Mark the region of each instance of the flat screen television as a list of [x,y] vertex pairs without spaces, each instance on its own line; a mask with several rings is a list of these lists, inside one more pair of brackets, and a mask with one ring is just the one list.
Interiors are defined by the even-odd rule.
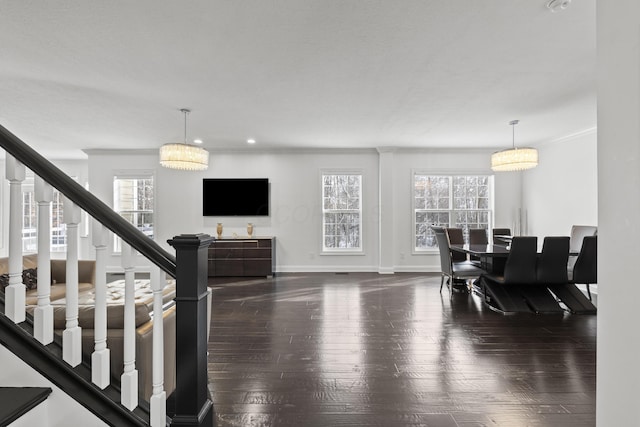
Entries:
[[267,178],[231,178],[209,179],[203,179],[203,216],[269,216],[269,183]]

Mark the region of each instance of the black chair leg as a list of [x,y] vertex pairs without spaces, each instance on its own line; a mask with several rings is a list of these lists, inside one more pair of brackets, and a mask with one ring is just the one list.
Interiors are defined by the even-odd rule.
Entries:
[[590,284],[586,284],[587,291],[588,293],[588,297],[591,302],[592,300],[592,296],[590,290]]

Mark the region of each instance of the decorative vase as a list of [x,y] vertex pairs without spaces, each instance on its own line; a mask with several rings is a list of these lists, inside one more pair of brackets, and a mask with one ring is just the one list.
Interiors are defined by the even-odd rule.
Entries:
[[252,223],[248,223],[247,225],[247,229],[248,237],[251,238],[252,238],[253,234],[253,225]]
[[217,223],[216,232],[217,230],[217,236],[219,239],[222,238],[223,227],[222,223]]

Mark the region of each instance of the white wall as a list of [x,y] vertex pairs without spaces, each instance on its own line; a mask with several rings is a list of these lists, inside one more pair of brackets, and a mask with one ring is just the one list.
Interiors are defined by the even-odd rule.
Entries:
[[[276,258],[278,271],[380,271],[379,216],[381,205],[393,208],[393,240],[381,243],[391,247],[389,264],[394,271],[439,271],[438,253],[418,254],[413,253],[412,206],[412,172],[417,169],[437,173],[488,173],[490,150],[397,149],[384,167],[392,168],[386,173],[393,177],[392,198],[379,201],[379,153],[375,150],[334,150],[274,152],[212,152],[209,170],[204,172],[186,172],[159,168],[157,152],[96,150],[88,151],[88,161],[56,161],[59,167],[83,183],[88,179],[91,192],[111,207],[113,198],[113,175],[119,171],[152,171],[156,181],[156,241],[171,253],[175,251],[165,242],[176,235],[188,233],[204,233],[215,235],[216,222],[223,222],[225,236],[246,235],[246,223],[253,222],[257,236],[276,235]],[[320,174],[322,169],[361,169],[364,176],[363,238],[364,254],[343,256],[321,254]],[[271,213],[270,217],[234,217],[218,218],[202,216],[202,179],[218,177],[265,177],[270,179]],[[521,173],[500,173],[495,175],[495,226],[514,227],[520,206]],[[3,204],[0,256],[6,256],[8,232],[8,184],[4,179],[0,191]],[[95,253],[89,236],[80,238],[80,258],[93,258]],[[107,264],[110,271],[120,271],[120,257],[112,254]],[[140,270],[145,270],[146,261],[139,257]],[[542,160],[540,168],[547,167]]]
[[[157,153],[126,154],[100,151],[88,153],[91,188],[95,195],[112,207],[113,195],[112,183],[115,170],[154,169],[156,184],[156,216],[155,229],[156,241],[170,252],[175,252],[165,241],[179,234],[204,233],[216,236],[216,223],[223,222],[224,236],[247,236],[246,223],[253,222],[256,236],[276,236],[276,259],[278,271],[372,271],[378,263],[377,208],[378,159],[376,150],[347,151],[333,150],[332,152],[274,153],[211,153],[209,170],[202,172],[189,172],[172,170],[159,167]],[[363,173],[364,206],[363,231],[364,254],[359,256],[321,255],[321,239],[320,170],[337,168],[358,169]],[[202,217],[202,179],[221,177],[267,177],[270,182],[270,217]],[[113,256],[109,265],[114,269],[119,266],[118,256]],[[220,194],[220,200],[223,204],[225,195]]]
[[[276,259],[278,271],[370,271],[378,264],[377,214],[378,157],[374,150],[356,151],[333,150],[333,152],[275,153],[212,153],[208,171],[198,174],[178,172],[166,169],[158,169],[158,216],[159,240],[165,240],[177,234],[193,231],[215,235],[216,223],[221,222],[224,228],[223,236],[233,235],[246,236],[246,223],[253,222],[256,236],[276,236]],[[363,172],[363,255],[338,256],[321,254],[322,243],[321,236],[322,227],[320,174],[322,169],[357,169]],[[202,217],[202,179],[209,178],[230,177],[249,177],[268,178],[270,183],[270,217]],[[224,204],[224,195],[220,195],[220,202]]]
[[536,168],[523,172],[523,209],[526,214],[528,229],[527,234],[539,236],[568,236],[572,225],[598,225],[597,138],[596,130],[592,130],[577,136],[539,145],[539,164]]
[[[118,170],[153,170],[156,178],[156,218],[155,229],[156,241],[172,253],[173,249],[165,242],[176,235],[187,233],[206,233],[215,236],[216,223],[223,222],[224,236],[246,236],[246,222],[254,223],[256,236],[276,236],[276,250],[277,272],[313,271],[380,271],[379,215],[382,206],[393,208],[393,240],[381,244],[393,246],[389,252],[394,271],[439,271],[438,253],[426,254],[413,254],[412,205],[412,171],[418,169],[440,173],[488,173],[490,150],[407,150],[394,151],[392,161],[387,162],[394,184],[391,200],[379,200],[379,153],[375,150],[353,150],[266,152],[212,152],[208,172],[186,172],[159,168],[157,153],[128,153],[104,151],[89,151],[90,186],[93,193],[111,206],[113,174]],[[363,255],[322,255],[321,250],[321,218],[320,174],[323,169],[357,169],[363,172]],[[202,179],[220,177],[266,177],[270,180],[271,213],[269,217],[202,217]],[[511,226],[520,205],[520,175],[500,174],[495,178],[496,194],[496,225]],[[109,265],[114,269],[119,268],[118,256],[113,256]],[[224,194],[219,199],[224,203]]]
[[637,401],[640,394],[640,336],[638,332],[637,318],[640,289],[637,282],[638,244],[640,236],[640,120],[640,4],[637,0],[597,0],[598,100],[598,187],[599,191],[598,210],[599,223],[598,246],[598,294],[597,397],[596,420],[599,427],[640,425],[640,406]]

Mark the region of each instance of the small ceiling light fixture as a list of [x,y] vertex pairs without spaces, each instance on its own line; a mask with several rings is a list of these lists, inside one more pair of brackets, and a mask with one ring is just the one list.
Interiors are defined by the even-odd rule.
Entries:
[[172,169],[195,171],[204,170],[208,169],[209,158],[209,154],[207,150],[197,146],[187,144],[187,115],[191,111],[187,109],[179,109],[184,115],[184,143],[172,143],[164,144],[160,149],[160,162],[161,166]]
[[247,138],[247,143],[250,144],[255,144],[256,142],[256,140],[252,138],[248,139]]
[[547,7],[551,12],[555,12],[563,10],[567,8],[571,2],[571,0],[551,0],[547,3]]
[[499,151],[492,154],[491,159],[491,169],[494,171],[520,171],[536,167],[538,164],[538,153],[536,149],[527,147],[519,148],[515,148],[515,127],[519,122],[519,120],[514,120],[509,123],[512,127],[513,139],[513,144],[512,148]]

